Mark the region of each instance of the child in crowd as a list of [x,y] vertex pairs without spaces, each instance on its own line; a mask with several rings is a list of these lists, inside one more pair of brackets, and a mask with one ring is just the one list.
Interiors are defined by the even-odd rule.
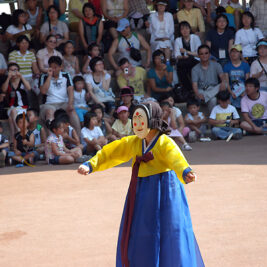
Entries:
[[198,100],[192,99],[187,102],[187,108],[188,112],[185,117],[185,121],[191,131],[189,133],[189,137],[188,135],[189,142],[195,142],[200,136],[200,141],[210,141],[210,139],[204,139],[206,131],[206,127],[205,122],[206,124],[207,120],[205,116],[202,112],[199,111],[200,107],[200,104]]
[[77,114],[79,118],[82,127],[83,125],[84,120],[84,116],[89,110],[89,108],[87,104],[90,98],[90,95],[88,91],[87,93],[86,86],[83,76],[75,76],[73,80],[74,88],[74,107]]
[[163,97],[162,97],[160,102],[168,102],[171,106],[171,107],[174,111],[175,118],[178,128],[179,132],[185,137],[189,134],[190,130],[189,128],[185,126],[185,124],[183,116],[181,110],[177,107],[174,106],[175,102],[173,97],[171,96],[165,96]]
[[160,105],[163,113],[161,118],[167,122],[169,122],[168,123],[171,130],[171,133],[168,135],[173,138],[173,139],[177,144],[181,143],[182,145],[182,150],[188,151],[192,150],[192,148],[186,141],[183,136],[178,129],[176,121],[175,112],[173,108],[172,110],[172,107],[169,102],[161,102],[161,104]]
[[131,119],[129,119],[129,112],[128,107],[124,106],[120,106],[117,110],[118,119],[116,119],[112,126],[112,132],[117,138],[121,138],[126,136],[133,135],[131,121]]
[[90,62],[92,58],[101,56],[100,55],[100,47],[95,41],[88,46],[88,56],[86,56],[84,66],[83,64],[82,71],[85,75],[86,74],[92,73],[92,71],[89,65]]
[[52,120],[48,125],[51,132],[52,132],[47,139],[46,144],[46,148],[45,150],[47,163],[55,165],[60,164],[70,164],[75,162],[75,160],[81,156],[80,153],[70,151],[70,150],[65,147],[62,136],[64,132],[64,126],[61,120],[57,118],[57,119]]
[[232,138],[237,140],[242,138],[242,130],[239,128],[234,128],[234,125],[239,124],[239,120],[240,118],[238,113],[235,107],[231,105],[230,104],[230,94],[228,91],[224,90],[225,91],[220,91],[217,95],[217,100],[219,104],[214,107],[211,112],[209,119],[209,123],[213,126],[212,131],[212,136],[215,140],[219,138],[225,140],[226,138],[228,142],[231,138]]
[[6,136],[3,135],[3,126],[1,121],[0,124],[0,167],[4,167],[5,166],[5,162],[9,146],[9,142]]
[[97,120],[97,115],[94,113],[89,113],[89,112],[85,114],[84,119],[84,126],[81,131],[82,143],[84,146],[84,153],[89,154],[95,154],[99,149],[100,151],[102,147],[108,143],[107,139],[104,136],[102,131],[99,126],[97,126],[98,121]]
[[26,161],[27,161],[31,164],[33,164],[35,155],[34,150],[33,152],[34,148],[35,139],[34,134],[29,130],[28,129],[29,121],[27,116],[26,115],[24,120],[23,118],[23,114],[19,114],[16,118],[16,125],[18,126],[19,130],[14,136],[13,142],[14,144],[14,151],[15,155],[11,157],[13,158],[11,159],[20,163],[15,167],[23,167],[25,162]]
[[63,123],[63,125],[64,131],[62,135],[64,144],[66,148],[70,150],[72,152],[78,152],[76,153],[80,155],[78,156],[82,156],[82,152],[83,146],[81,145],[79,137],[76,131],[70,124],[70,120],[68,115],[66,111],[62,109],[58,109],[60,110],[55,111],[54,116]]
[[78,60],[77,56],[73,55],[75,49],[74,44],[72,40],[68,40],[64,45],[63,52],[63,71],[67,72],[71,75],[72,79],[75,75],[80,74],[79,60]]
[[262,134],[267,133],[267,92],[259,90],[260,86],[259,80],[255,78],[250,78],[245,81],[246,95],[242,98],[241,103],[241,109],[244,120],[241,124],[241,128],[250,133],[257,134]]
[[[133,111],[136,105],[135,106],[134,97],[134,88],[130,86],[127,86],[120,89],[120,93],[121,105],[126,106],[128,109],[129,113],[129,117],[131,120],[133,113]],[[117,118],[117,114],[115,114],[116,119]]]
[[2,92],[6,94],[6,97],[9,108],[7,113],[9,118],[10,135],[13,139],[14,134],[18,129],[15,121],[17,116],[22,113],[27,111],[28,105],[28,100],[27,91],[31,90],[31,87],[28,81],[24,78],[20,72],[20,66],[16,63],[9,63],[8,66],[8,74],[6,79],[2,86]]
[[29,120],[29,125],[28,129],[33,133],[35,138],[34,149],[37,153],[36,154],[37,158],[42,159],[44,159],[46,136],[46,132],[42,125],[38,123],[39,118],[38,111],[32,108],[29,108],[27,111],[27,116]]
[[41,6],[38,6],[38,4],[37,0],[25,0],[26,8],[27,6],[26,14],[28,18],[27,21],[29,25],[31,25],[34,30],[34,34],[36,39],[38,39],[40,34],[40,29],[42,22],[42,15],[43,11]]
[[112,135],[112,129],[109,121],[108,118],[104,118],[104,111],[103,107],[99,104],[95,104],[94,106],[93,104],[91,111],[97,115],[97,125],[95,125],[100,127],[102,131],[104,136],[108,139],[108,142],[111,142],[118,139],[117,138],[113,133]]

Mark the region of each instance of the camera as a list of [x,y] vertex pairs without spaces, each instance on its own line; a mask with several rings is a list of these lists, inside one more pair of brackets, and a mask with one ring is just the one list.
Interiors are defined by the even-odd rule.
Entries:
[[128,68],[124,68],[124,74],[128,74],[129,73],[129,69]]

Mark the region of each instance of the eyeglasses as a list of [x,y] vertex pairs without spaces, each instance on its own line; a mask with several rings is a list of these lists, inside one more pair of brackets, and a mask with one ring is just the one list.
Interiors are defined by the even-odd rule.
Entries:
[[14,71],[14,72],[18,71],[17,67],[16,69],[9,69],[9,71]]
[[210,53],[208,52],[204,52],[206,53],[199,53],[199,55],[206,55]]

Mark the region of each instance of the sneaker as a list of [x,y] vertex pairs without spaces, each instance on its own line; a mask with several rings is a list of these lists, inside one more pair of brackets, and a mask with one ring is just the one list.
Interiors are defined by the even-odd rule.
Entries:
[[182,145],[182,150],[187,151],[191,151],[192,149],[192,147],[186,143]]
[[0,152],[0,168],[5,167],[5,156],[3,152]]
[[188,142],[192,143],[197,141],[197,135],[195,131],[190,131],[192,132],[189,132],[188,138]]
[[211,140],[211,138],[207,137],[201,137],[200,140],[202,142],[210,142]]
[[242,133],[241,132],[233,134],[233,137],[232,138],[236,140],[238,140],[242,139]]

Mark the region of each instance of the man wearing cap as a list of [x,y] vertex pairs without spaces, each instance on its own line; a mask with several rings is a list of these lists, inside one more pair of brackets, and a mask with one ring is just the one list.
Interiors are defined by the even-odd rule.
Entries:
[[250,76],[258,79],[260,83],[260,89],[266,91],[267,93],[267,38],[266,38],[259,40],[256,46],[256,49],[258,53],[259,57],[254,61],[253,62],[251,66],[251,71],[250,74],[252,75]]
[[242,60],[242,46],[240,45],[234,45],[231,47],[230,54],[230,61],[226,64],[225,64],[223,68],[226,78],[228,91],[230,92],[231,96],[231,104],[237,108],[241,108],[241,98],[245,93],[245,80],[249,78],[250,73],[250,69],[249,64],[243,61]]
[[148,68],[150,64],[151,52],[149,44],[146,41],[143,36],[138,33],[134,32],[131,31],[129,21],[125,18],[119,20],[117,30],[119,33],[119,37],[113,40],[112,44],[108,52],[108,57],[109,61],[116,71],[120,71],[119,67],[116,63],[113,57],[113,53],[114,55],[118,49],[119,55],[119,59],[126,57],[133,66],[139,66],[142,64],[141,60],[139,61],[134,60],[130,55],[130,46],[135,48],[136,49],[140,50],[140,46],[142,46],[146,51],[146,56],[147,56],[145,65],[144,67]]

